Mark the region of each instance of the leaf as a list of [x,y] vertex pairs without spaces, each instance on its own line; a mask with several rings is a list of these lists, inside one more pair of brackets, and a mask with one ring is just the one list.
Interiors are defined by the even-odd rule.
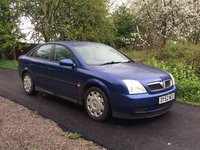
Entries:
[[81,137],[81,134],[75,133],[71,133],[73,132],[69,133],[68,137],[70,138],[68,139],[77,139]]

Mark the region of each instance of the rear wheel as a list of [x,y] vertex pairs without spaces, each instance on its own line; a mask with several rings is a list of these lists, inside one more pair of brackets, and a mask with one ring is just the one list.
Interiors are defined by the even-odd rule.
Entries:
[[29,73],[25,73],[23,76],[23,85],[24,91],[25,91],[27,95],[31,95],[35,94],[35,87],[34,82],[30,74]]
[[110,116],[110,110],[108,101],[107,97],[104,92],[100,89],[96,87],[91,87],[93,88],[90,88],[86,91],[84,99],[85,107],[86,110],[89,116],[93,119],[99,121],[103,121],[109,118]]

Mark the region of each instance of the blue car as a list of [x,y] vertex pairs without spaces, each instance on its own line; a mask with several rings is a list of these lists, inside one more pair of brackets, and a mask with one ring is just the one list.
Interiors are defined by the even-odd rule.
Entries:
[[161,115],[169,110],[176,100],[176,96],[177,88],[173,76],[169,73],[162,70],[141,64],[135,62],[120,52],[111,47],[103,44],[90,42],[50,42],[36,47],[26,54],[19,57],[19,74],[22,79],[24,91],[29,95],[33,95],[36,91],[40,91],[55,95],[67,100],[84,106],[89,116],[93,119],[99,121],[103,121],[107,119],[111,116],[121,118],[131,119],[138,118],[146,118]]

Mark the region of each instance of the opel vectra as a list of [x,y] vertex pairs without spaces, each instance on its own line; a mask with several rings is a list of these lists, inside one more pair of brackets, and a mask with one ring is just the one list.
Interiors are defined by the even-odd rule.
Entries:
[[167,112],[176,100],[176,96],[177,88],[173,76],[169,73],[162,70],[141,64],[134,61],[113,48],[103,44],[90,42],[50,42],[36,47],[26,54],[19,57],[19,73],[23,83],[23,88],[27,95],[33,95],[37,91],[41,91],[58,96],[62,98],[84,106],[89,116],[94,120],[101,121],[105,120],[111,116],[121,118],[125,118],[129,119],[133,118],[145,118],[157,116]]

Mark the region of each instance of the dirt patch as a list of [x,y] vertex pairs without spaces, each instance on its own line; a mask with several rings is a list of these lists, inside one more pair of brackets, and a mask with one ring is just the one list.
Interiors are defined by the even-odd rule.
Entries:
[[56,123],[48,119],[42,117],[24,107],[4,98],[0,97],[0,149],[7,150],[47,150],[45,149],[52,150],[106,150],[106,149],[82,138],[74,139],[69,139],[69,133],[63,131],[58,127]]

